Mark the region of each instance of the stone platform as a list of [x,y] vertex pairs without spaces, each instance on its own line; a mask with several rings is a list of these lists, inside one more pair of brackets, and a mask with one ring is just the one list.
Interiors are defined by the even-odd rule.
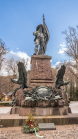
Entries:
[[60,107],[53,107],[55,108],[49,107],[44,108],[42,107],[32,107],[34,108],[30,107],[26,107],[14,106],[15,107],[11,108],[11,110],[10,114],[19,114],[19,116],[27,116],[29,112],[32,113],[33,116],[46,116],[59,115],[66,115],[70,112],[71,112],[70,108],[68,106]]
[[[33,116],[33,117],[37,122],[38,123],[54,123],[56,125],[67,125],[72,124],[70,125],[74,124],[78,124],[78,113],[76,114],[74,113],[73,115],[71,112],[71,114],[59,116]],[[26,118],[27,119],[29,118],[26,116],[20,116],[17,114],[8,114],[10,115],[6,114],[0,114],[0,119],[1,123],[3,126],[4,127],[11,127],[24,126],[26,122]]]

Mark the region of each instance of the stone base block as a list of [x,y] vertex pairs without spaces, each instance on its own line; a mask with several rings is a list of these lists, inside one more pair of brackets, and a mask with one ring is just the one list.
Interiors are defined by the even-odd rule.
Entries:
[[50,107],[45,108],[41,107],[32,107],[34,108],[30,107],[18,107],[14,106],[11,110],[11,114],[19,114],[19,116],[27,116],[29,112],[32,113],[33,116],[46,116],[59,115],[67,115],[69,111],[70,108],[67,106],[62,107],[58,107],[54,108]]
[[15,106],[11,108],[10,114],[19,114],[20,108],[20,106]]

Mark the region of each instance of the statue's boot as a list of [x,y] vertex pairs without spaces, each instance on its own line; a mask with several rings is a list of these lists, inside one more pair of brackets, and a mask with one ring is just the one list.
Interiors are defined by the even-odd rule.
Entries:
[[37,55],[38,51],[38,45],[36,45],[35,48],[35,53],[32,55]]

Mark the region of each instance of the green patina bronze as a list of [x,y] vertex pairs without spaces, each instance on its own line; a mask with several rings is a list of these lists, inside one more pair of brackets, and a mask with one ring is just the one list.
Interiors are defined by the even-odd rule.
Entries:
[[56,93],[55,92],[53,88],[48,86],[47,87],[43,86],[41,87],[37,86],[31,90],[31,92],[24,91],[24,95],[26,98],[25,99],[26,101],[30,101],[30,100],[34,101],[37,100],[35,101],[39,100],[42,101],[43,100],[47,100],[48,101],[53,100],[58,101],[56,100],[62,99],[62,95],[61,91],[60,91]]
[[18,79],[15,79],[11,78],[11,80],[13,83],[20,84],[20,87],[16,88],[13,92],[13,97],[14,95],[12,102],[12,106],[16,103],[15,94],[17,90],[22,89],[23,91],[24,88],[28,88],[27,83],[27,73],[25,69],[24,64],[21,62],[20,62],[16,65],[18,65],[18,72],[19,74]]
[[[44,55],[46,51],[47,44],[49,40],[49,32],[45,22],[44,15],[43,16],[43,24],[41,24],[36,27],[36,31],[33,32],[33,34],[35,37],[34,41],[35,43],[35,51],[34,55]],[[39,52],[38,50],[39,44],[40,45]]]
[[55,87],[58,89],[60,89],[60,87],[65,85],[69,84],[70,80],[68,81],[63,81],[63,77],[65,73],[65,69],[66,69],[65,65],[62,65],[60,69],[58,71],[56,78]]

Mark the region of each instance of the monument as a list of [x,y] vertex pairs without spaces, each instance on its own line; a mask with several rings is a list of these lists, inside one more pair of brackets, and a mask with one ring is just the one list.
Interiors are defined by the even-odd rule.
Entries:
[[[14,96],[12,103],[13,108],[11,110],[11,114],[17,114],[17,113],[21,116],[27,115],[28,111],[29,111],[33,114],[31,115],[39,116],[48,115],[46,116],[57,115],[64,115],[68,114],[69,108],[67,99],[66,94],[66,92],[59,87],[66,85],[71,81],[63,81],[63,77],[65,73],[65,65],[62,65],[60,69],[58,71],[55,84],[54,83],[52,76],[52,72],[50,60],[51,60],[51,56],[46,55],[46,52],[47,44],[49,40],[49,32],[45,22],[44,15],[43,16],[43,24],[38,25],[36,28],[36,30],[33,34],[35,37],[34,42],[35,40],[35,51],[33,55],[31,57],[31,67],[30,78],[30,82],[28,86],[27,83],[27,73],[24,67],[24,64],[20,62],[18,64],[18,69],[19,75],[18,79],[11,79],[11,81],[15,83],[20,84],[20,87],[15,89],[13,92],[13,96]],[[19,90],[23,90],[21,94]],[[20,100],[19,98],[20,95]]]

